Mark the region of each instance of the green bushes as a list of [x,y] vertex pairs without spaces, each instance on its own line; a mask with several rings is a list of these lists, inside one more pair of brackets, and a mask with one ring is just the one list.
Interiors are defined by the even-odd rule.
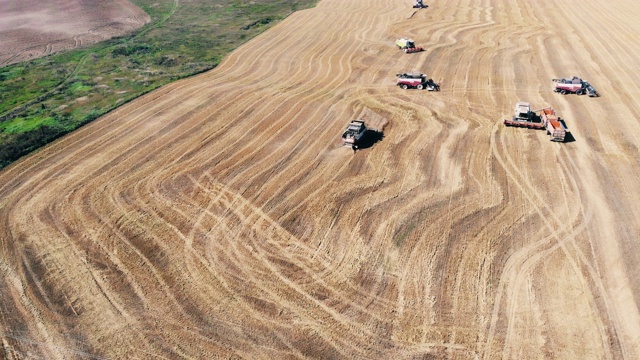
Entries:
[[113,56],[130,56],[136,54],[146,54],[150,53],[154,51],[153,47],[147,44],[137,44],[133,45],[126,46],[124,45],[118,46],[112,51]]
[[0,134],[0,142],[3,144],[0,147],[0,168],[2,168],[19,158],[35,150],[60,137],[67,133],[69,131],[57,126],[44,125],[32,131],[18,133],[13,136],[3,136],[6,134]]
[[0,68],[0,169],[20,157],[141,95],[172,81],[206,71],[215,67],[226,54],[297,9],[308,8],[318,0],[195,0],[177,3],[172,0],[131,0],[150,15],[153,22],[133,33],[84,48],[56,54],[31,61]]

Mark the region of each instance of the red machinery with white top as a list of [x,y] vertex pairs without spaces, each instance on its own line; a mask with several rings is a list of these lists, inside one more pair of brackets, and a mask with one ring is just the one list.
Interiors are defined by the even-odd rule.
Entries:
[[599,95],[593,86],[586,81],[574,75],[572,78],[553,79],[555,84],[554,88],[554,92],[559,93],[563,95],[571,93],[574,93],[578,95],[587,95],[590,97],[598,97]]
[[439,91],[440,89],[439,85],[434,82],[433,79],[429,78],[423,73],[404,73],[400,74],[397,74],[397,80],[396,84],[403,89],[415,88],[420,90],[425,89],[429,91]]

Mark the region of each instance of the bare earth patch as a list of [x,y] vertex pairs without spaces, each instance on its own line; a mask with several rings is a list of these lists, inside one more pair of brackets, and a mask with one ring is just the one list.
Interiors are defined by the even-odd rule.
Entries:
[[[640,4],[636,1],[475,0],[429,2],[429,9],[412,10],[411,1],[363,0],[322,0],[316,8],[296,13],[232,53],[213,71],[169,85],[133,101],[0,172],[0,336],[5,357],[71,358],[424,359],[640,359],[640,251],[640,192],[636,189],[640,176],[640,73],[636,70],[640,59]],[[575,141],[553,144],[544,131],[505,127],[501,120],[511,114],[515,101],[530,101],[535,109],[551,105],[565,121]],[[361,117],[385,135],[357,153],[341,146],[341,135],[347,122]],[[553,93],[551,79],[575,75],[585,78],[603,95],[599,98]],[[396,88],[395,74],[415,70],[425,72],[442,86],[440,93]],[[396,37],[411,36],[426,51],[407,55],[394,47]]]
[[3,66],[51,54],[62,50],[79,47],[108,39],[115,36],[119,36],[142,26],[150,21],[149,16],[136,6],[126,0],[54,0],[45,2],[37,0],[0,0],[0,66]]

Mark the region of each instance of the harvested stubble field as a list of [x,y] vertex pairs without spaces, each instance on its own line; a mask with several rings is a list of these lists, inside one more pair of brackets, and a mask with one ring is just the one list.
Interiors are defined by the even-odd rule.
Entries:
[[[637,247],[640,233],[639,151],[640,81],[636,67],[640,56],[640,6],[634,1],[468,0],[430,2],[430,8],[414,12],[409,1],[369,0],[322,0],[316,8],[299,12],[235,51],[216,70],[166,86],[121,108],[0,172],[0,328],[5,357],[88,358],[302,358],[597,359],[640,358],[640,271]],[[554,106],[571,131],[573,142],[551,144],[544,132],[502,126],[517,100],[530,101],[534,107]],[[355,154],[339,145],[342,129],[352,118],[364,118],[385,137]],[[551,78],[573,75],[587,78],[603,96],[599,98],[553,94]],[[440,93],[395,88],[394,73],[413,70],[426,72],[443,86]],[[428,51],[407,56],[393,47],[394,39],[409,35]]]
[[149,16],[136,6],[127,0],[104,1],[100,0],[51,0],[47,1],[35,0],[0,0],[0,66],[5,66],[11,64],[52,54],[64,50],[76,48],[108,39],[115,36],[119,36],[138,28],[150,21]]

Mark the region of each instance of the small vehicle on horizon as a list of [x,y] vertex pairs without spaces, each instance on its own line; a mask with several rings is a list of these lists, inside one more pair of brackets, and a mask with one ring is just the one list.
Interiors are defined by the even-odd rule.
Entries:
[[413,8],[427,8],[428,6],[423,3],[423,0],[416,0],[416,2],[413,6]]

